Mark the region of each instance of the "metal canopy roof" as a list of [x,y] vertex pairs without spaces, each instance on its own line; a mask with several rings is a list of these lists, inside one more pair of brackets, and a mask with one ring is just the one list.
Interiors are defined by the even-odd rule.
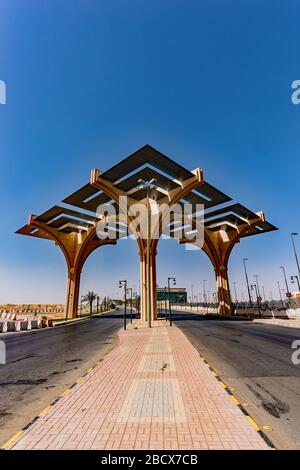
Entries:
[[173,178],[182,181],[192,177],[194,175],[189,171],[149,145],[146,145],[141,148],[102,174],[103,177],[111,182],[114,182],[126,176],[133,171],[145,164],[150,164],[159,170],[166,173]]
[[[105,172],[101,174],[101,177],[113,183],[115,187],[123,191],[134,200],[140,200],[146,198],[146,190],[140,188],[139,179],[148,180],[155,178],[156,188],[150,191],[150,197],[157,200],[163,199],[168,192],[181,187],[181,183],[188,179],[194,177],[194,173],[186,169],[150,146],[146,145]],[[66,234],[71,233],[79,233],[95,226],[101,220],[96,216],[97,207],[101,204],[113,204],[118,212],[117,204],[106,194],[92,184],[88,183],[61,201],[66,205],[82,209],[86,212],[75,210],[69,207],[54,206],[34,219],[38,222],[43,222],[53,229]],[[235,203],[228,206],[224,206],[231,198],[205,181],[179,201],[179,205],[188,202],[194,204],[203,204],[205,209],[205,229],[214,231],[226,228],[227,230],[237,229],[246,222],[257,218],[256,213],[239,204]],[[24,226],[16,232],[23,234],[41,238],[52,238],[31,224]],[[244,236],[248,236],[275,230],[277,228],[268,222],[263,222],[249,230]],[[112,225],[113,229],[118,233],[119,238],[124,236],[124,228],[118,224]],[[207,212],[213,207],[223,205],[213,211]],[[174,226],[174,232],[179,228]]]

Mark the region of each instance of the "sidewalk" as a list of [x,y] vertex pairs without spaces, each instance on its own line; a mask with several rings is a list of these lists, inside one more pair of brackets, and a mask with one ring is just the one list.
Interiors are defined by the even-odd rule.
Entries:
[[152,329],[141,326],[119,332],[120,344],[100,363],[94,368],[70,390],[66,391],[60,399],[40,416],[32,425],[15,437],[6,447],[10,449],[152,449],[269,449],[269,447],[215,377],[207,365],[185,336],[175,325],[171,327],[166,325],[165,321],[158,321]]

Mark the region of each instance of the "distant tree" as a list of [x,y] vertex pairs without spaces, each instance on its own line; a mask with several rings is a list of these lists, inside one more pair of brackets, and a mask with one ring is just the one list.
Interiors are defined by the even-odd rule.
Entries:
[[92,316],[93,302],[97,299],[97,295],[96,293],[92,291],[88,291],[84,296],[82,299],[84,301],[89,303],[90,309],[90,313]]

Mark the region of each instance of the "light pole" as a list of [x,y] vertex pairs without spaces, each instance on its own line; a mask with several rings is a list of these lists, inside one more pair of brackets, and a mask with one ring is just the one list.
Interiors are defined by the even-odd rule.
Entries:
[[246,261],[248,261],[247,257],[246,259],[245,257],[243,260],[245,274],[247,286],[248,293],[249,297],[249,300],[250,308],[252,308],[252,302],[250,289],[248,275],[246,265]]
[[168,290],[169,306],[169,314],[170,326],[172,326],[172,313],[171,304],[170,287],[170,283],[171,279],[173,281],[173,285],[176,285],[176,281],[175,277],[168,277]]
[[284,266],[279,267],[282,269],[284,277],[286,288],[286,296],[288,299],[288,303],[290,306],[290,295],[288,283],[285,270]]
[[85,295],[81,295],[80,302],[80,318],[82,315],[82,304],[84,296]]
[[299,261],[296,249],[294,240],[294,236],[296,236],[299,234],[297,233],[291,233],[291,239],[293,247],[293,249],[296,261],[298,271],[298,275],[300,279],[300,268]]
[[127,280],[120,280],[119,283],[119,288],[124,288],[124,304],[125,302],[124,309],[124,330],[126,330],[126,326],[127,304]]
[[193,305],[194,297],[193,290],[194,286],[192,284],[191,286],[191,309],[193,312]]
[[138,315],[135,315],[135,317],[136,319],[139,314],[139,303],[138,292],[136,292],[134,293],[135,297],[135,302],[136,314]]
[[199,309],[198,299],[198,296],[196,295],[195,294],[196,304],[196,309],[197,313]]
[[132,295],[133,291],[132,287],[131,287],[126,290],[130,291],[130,302],[131,300],[130,309],[130,323],[132,323],[132,299],[133,301]]
[[166,323],[168,318],[167,311],[167,287],[164,288],[165,296],[165,313]]
[[147,303],[148,325],[151,329],[151,296],[150,285],[151,281],[150,270],[150,250],[151,228],[151,213],[150,215],[151,208],[149,198],[149,189],[155,189],[156,186],[153,184],[155,180],[153,177],[150,181],[144,181],[143,179],[139,179],[138,182],[140,185],[140,189],[146,189],[147,205],[147,287],[148,285],[147,294]]
[[259,313],[259,317],[261,317],[260,302],[260,297],[258,291],[257,285],[256,284],[252,284],[254,285],[251,285],[251,289],[252,291],[255,287],[256,296],[257,300],[258,311]]
[[207,312],[208,314],[208,309],[206,294],[206,285],[205,287],[206,280],[203,280],[203,295],[204,307],[206,307],[207,308]]
[[258,278],[261,276],[258,275],[254,275],[253,277],[255,278],[256,282],[257,290],[259,298],[260,296],[261,298],[261,294],[260,291]]
[[280,283],[281,282],[277,281],[278,288],[280,300],[282,305],[282,308],[284,308],[284,302],[283,302],[281,290]]
[[138,310],[137,314],[138,312],[138,317],[140,317],[140,313],[141,297],[141,290],[140,285],[140,281],[139,279],[138,286],[139,284],[138,300]]
[[266,297],[265,290],[264,286],[262,284],[263,297],[264,303],[266,301]]
[[295,275],[291,276],[290,275],[291,283],[292,283],[296,282],[293,280],[296,279],[298,287],[298,292],[300,292],[300,287],[299,276]]
[[234,287],[235,301],[235,303],[238,303],[237,293],[236,286],[237,282],[235,281],[233,282],[232,283]]

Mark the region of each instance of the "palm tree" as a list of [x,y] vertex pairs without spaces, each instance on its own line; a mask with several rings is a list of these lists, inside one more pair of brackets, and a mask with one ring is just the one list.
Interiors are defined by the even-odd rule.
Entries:
[[92,291],[88,291],[83,297],[82,300],[89,303],[90,309],[90,315],[92,315],[93,302],[96,300],[97,296],[97,294],[96,293]]

